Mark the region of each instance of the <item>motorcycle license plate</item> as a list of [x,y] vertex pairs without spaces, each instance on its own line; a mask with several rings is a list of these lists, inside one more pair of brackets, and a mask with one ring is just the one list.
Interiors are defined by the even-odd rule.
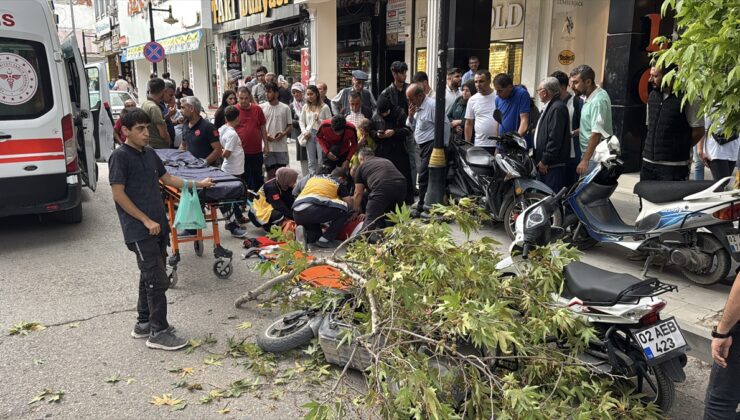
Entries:
[[686,342],[678,324],[674,318],[668,318],[650,326],[639,330],[632,330],[632,333],[642,349],[649,363],[655,362],[655,360],[686,347]]
[[727,239],[729,243],[731,249],[733,253],[737,253],[740,252],[740,234],[730,234],[732,235],[727,235]]

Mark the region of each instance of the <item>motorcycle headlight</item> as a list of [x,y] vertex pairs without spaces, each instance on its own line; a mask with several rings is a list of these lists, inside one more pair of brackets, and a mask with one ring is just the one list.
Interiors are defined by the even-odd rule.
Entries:
[[526,214],[525,221],[525,225],[526,229],[530,229],[540,225],[546,222],[545,212],[541,206],[540,206],[531,211]]

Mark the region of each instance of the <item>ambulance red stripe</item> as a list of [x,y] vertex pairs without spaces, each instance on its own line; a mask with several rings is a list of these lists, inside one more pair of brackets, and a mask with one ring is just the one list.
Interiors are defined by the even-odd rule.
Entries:
[[43,155],[39,156],[19,157],[5,158],[0,157],[0,164],[16,163],[23,162],[47,161],[52,160],[63,160],[66,158],[62,155]]
[[17,139],[0,142],[0,156],[5,155],[30,154],[38,153],[63,152],[63,143],[61,138],[43,138],[41,139]]

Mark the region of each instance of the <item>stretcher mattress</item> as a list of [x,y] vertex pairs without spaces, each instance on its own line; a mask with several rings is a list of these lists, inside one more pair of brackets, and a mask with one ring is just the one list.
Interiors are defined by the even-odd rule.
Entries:
[[189,152],[172,149],[156,149],[156,152],[163,162],[168,173],[189,180],[201,180],[208,177],[212,178],[215,183],[214,187],[206,189],[199,189],[198,194],[201,202],[218,202],[244,200],[246,191],[243,182],[238,178],[215,167],[207,166],[204,160],[196,158]]

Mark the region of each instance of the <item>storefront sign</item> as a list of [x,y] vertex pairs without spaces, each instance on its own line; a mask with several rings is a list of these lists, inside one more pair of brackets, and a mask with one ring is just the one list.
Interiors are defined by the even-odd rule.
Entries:
[[101,37],[110,33],[111,29],[110,17],[106,17],[99,20],[95,23],[95,28],[96,36]]
[[575,53],[569,50],[563,50],[558,53],[558,60],[560,64],[568,66],[569,65],[573,64],[575,61]]
[[426,72],[427,58],[427,49],[425,48],[418,48],[416,51],[416,72],[418,72],[422,71]]
[[238,0],[211,0],[211,6],[213,21],[214,24],[218,24],[229,21],[234,20],[238,17]]
[[[649,37],[650,41],[645,49],[646,53],[650,53],[664,49],[669,46],[665,44],[653,44],[652,40],[661,35],[660,32],[660,27],[662,18],[660,14],[649,14],[644,17],[650,21],[650,32]],[[642,73],[638,83],[638,91],[640,99],[643,103],[647,104],[648,98],[650,91],[649,79],[650,75],[650,69],[648,66]]]
[[311,61],[309,48],[301,48],[301,81],[304,86],[308,86],[311,75],[311,68],[310,61]]
[[[189,32],[162,39],[157,42],[163,46],[166,55],[182,53],[196,50],[200,47],[200,43],[202,38],[202,31],[200,30]],[[144,51],[145,43],[127,48],[124,50],[126,61],[132,61],[145,58]]]
[[270,17],[272,10],[286,5],[291,4],[290,0],[239,0],[239,8],[241,16],[249,16],[258,14],[262,14],[266,17]]
[[521,0],[517,1],[508,0],[510,1],[494,0],[492,6],[491,41],[518,39],[523,38],[524,32],[524,17],[525,9]]
[[139,13],[144,11],[146,6],[144,0],[128,0],[128,16],[133,16]]
[[405,0],[389,0],[387,4],[386,29],[386,41],[387,45],[394,45],[405,42],[403,36],[406,17],[406,7]]

